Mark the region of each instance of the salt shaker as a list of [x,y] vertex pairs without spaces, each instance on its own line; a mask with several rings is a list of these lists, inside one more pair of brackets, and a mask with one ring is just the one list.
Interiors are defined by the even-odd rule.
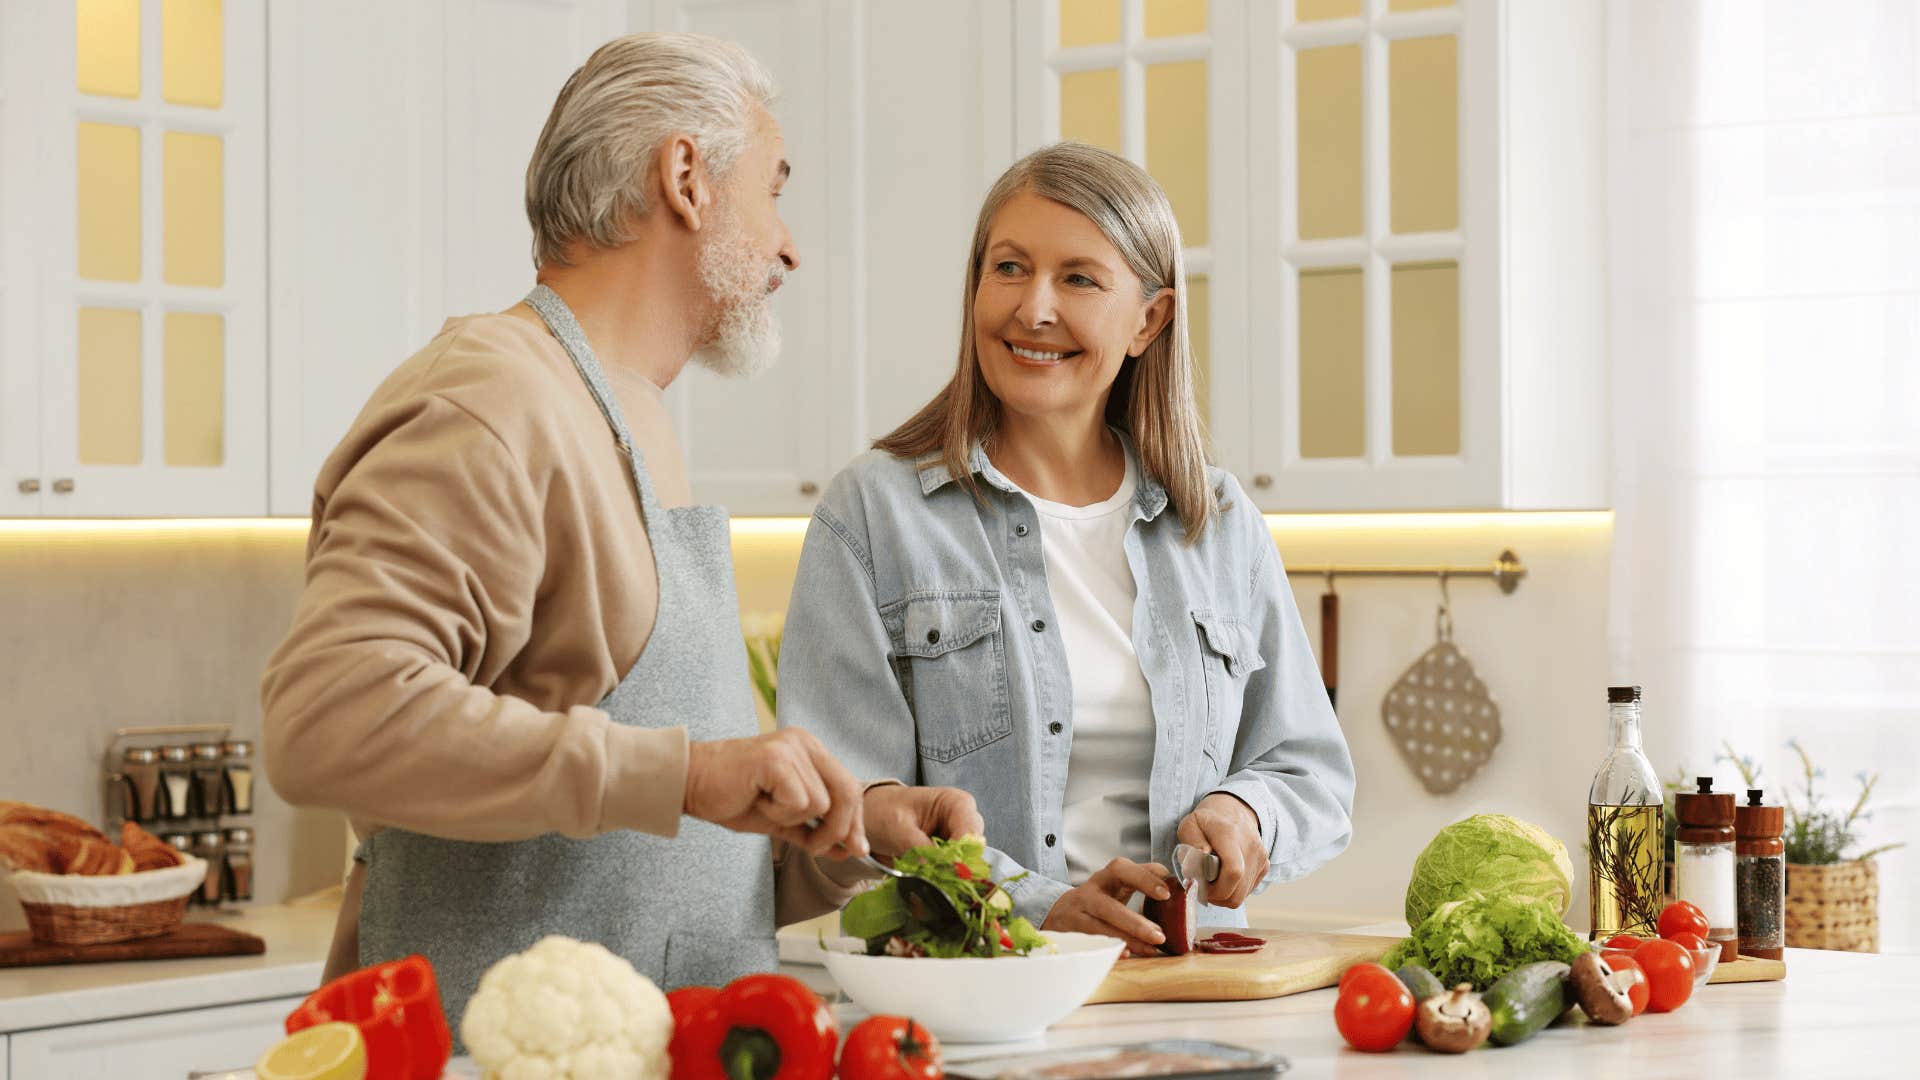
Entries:
[[1742,954],[1768,959],[1783,959],[1785,882],[1784,808],[1764,805],[1762,789],[1747,789],[1748,803],[1736,809],[1735,824],[1736,831],[1738,932]]
[[1721,949],[1721,962],[1734,962],[1739,952],[1738,911],[1736,885],[1736,841],[1734,796],[1729,793],[1713,793],[1711,777],[1698,777],[1696,792],[1676,794],[1677,833],[1675,847],[1674,898],[1691,902],[1703,912],[1709,924],[1707,939]]
[[251,742],[247,740],[229,740],[223,746],[226,759],[224,790],[227,813],[238,815],[252,814],[253,810],[253,767]]
[[192,796],[192,779],[189,748],[182,746],[174,745],[161,748],[160,753],[161,762],[159,795],[163,809],[161,816],[176,820],[183,820],[194,816]]

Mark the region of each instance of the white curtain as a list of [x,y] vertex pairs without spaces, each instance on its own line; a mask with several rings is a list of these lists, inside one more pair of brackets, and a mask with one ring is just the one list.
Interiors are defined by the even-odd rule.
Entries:
[[[1663,776],[1713,772],[1722,791],[1740,783],[1735,768],[1714,758],[1724,740],[1759,761],[1770,803],[1800,774],[1786,740],[1798,738],[1825,772],[1818,785],[1844,809],[1858,792],[1856,773],[1879,773],[1867,845],[1920,837],[1920,312],[1920,4],[1910,0],[1612,0],[1608,25],[1609,259],[1617,520],[1610,625],[1613,676],[1646,685],[1647,746]],[[1920,950],[1920,849],[1881,856],[1883,950]]]

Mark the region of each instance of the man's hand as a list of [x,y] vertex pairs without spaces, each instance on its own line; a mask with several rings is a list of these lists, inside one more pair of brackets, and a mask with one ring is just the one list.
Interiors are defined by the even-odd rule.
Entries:
[[1208,904],[1228,908],[1238,908],[1266,876],[1269,861],[1266,848],[1259,835],[1258,819],[1250,807],[1234,796],[1216,792],[1205,797],[1180,824],[1177,831],[1178,841],[1219,856],[1220,870],[1216,880],[1208,884],[1206,896]]
[[971,794],[961,789],[948,787],[912,787],[894,784],[883,784],[867,789],[864,801],[864,819],[867,839],[875,855],[890,858],[912,847],[928,843],[932,837],[951,839],[966,835],[984,834],[984,821]]
[[[757,737],[690,743],[684,813],[736,831],[767,834],[787,841],[813,854],[840,859],[868,854],[860,785],[814,736],[799,728],[786,728]],[[821,824],[811,829],[805,823],[817,818]]]
[[1171,894],[1165,882],[1172,875],[1158,863],[1140,864],[1124,858],[1116,858],[1081,885],[1062,895],[1047,913],[1042,929],[1089,933],[1115,937],[1125,940],[1129,954],[1137,956],[1154,956],[1166,938],[1158,926],[1144,916],[1129,909],[1126,903],[1136,891],[1157,900],[1165,900]]

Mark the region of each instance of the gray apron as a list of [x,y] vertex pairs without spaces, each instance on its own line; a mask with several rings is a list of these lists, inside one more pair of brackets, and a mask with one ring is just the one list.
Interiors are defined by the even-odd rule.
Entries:
[[[620,830],[583,841],[550,834],[523,841],[496,843],[454,841],[388,827],[369,838],[360,853],[369,865],[359,924],[359,962],[364,966],[422,953],[434,964],[444,1006],[454,1031],[487,966],[553,933],[604,945],[667,990],[688,984],[721,985],[741,975],[776,967],[770,843],[765,837],[731,832],[706,822],[684,817],[677,839]],[[640,659],[599,706],[619,724],[653,728],[684,726],[695,741],[757,735],[738,611],[726,511],[720,507],[663,508],[602,370],[571,312],[554,292],[541,285],[526,298],[566,349],[629,460],[659,579],[658,618]]]

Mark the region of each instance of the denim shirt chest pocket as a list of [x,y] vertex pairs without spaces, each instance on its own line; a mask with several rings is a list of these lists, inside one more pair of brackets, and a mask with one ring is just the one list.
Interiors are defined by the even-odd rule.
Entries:
[[913,593],[881,610],[882,620],[892,640],[896,673],[915,718],[919,752],[929,760],[946,764],[1011,733],[1005,635],[1002,630],[999,593],[981,590]]
[[1228,773],[1241,719],[1244,694],[1249,676],[1267,666],[1253,629],[1245,619],[1204,610],[1193,610],[1192,616],[1197,632],[1206,691],[1208,724],[1203,750],[1212,763],[1217,777]]

